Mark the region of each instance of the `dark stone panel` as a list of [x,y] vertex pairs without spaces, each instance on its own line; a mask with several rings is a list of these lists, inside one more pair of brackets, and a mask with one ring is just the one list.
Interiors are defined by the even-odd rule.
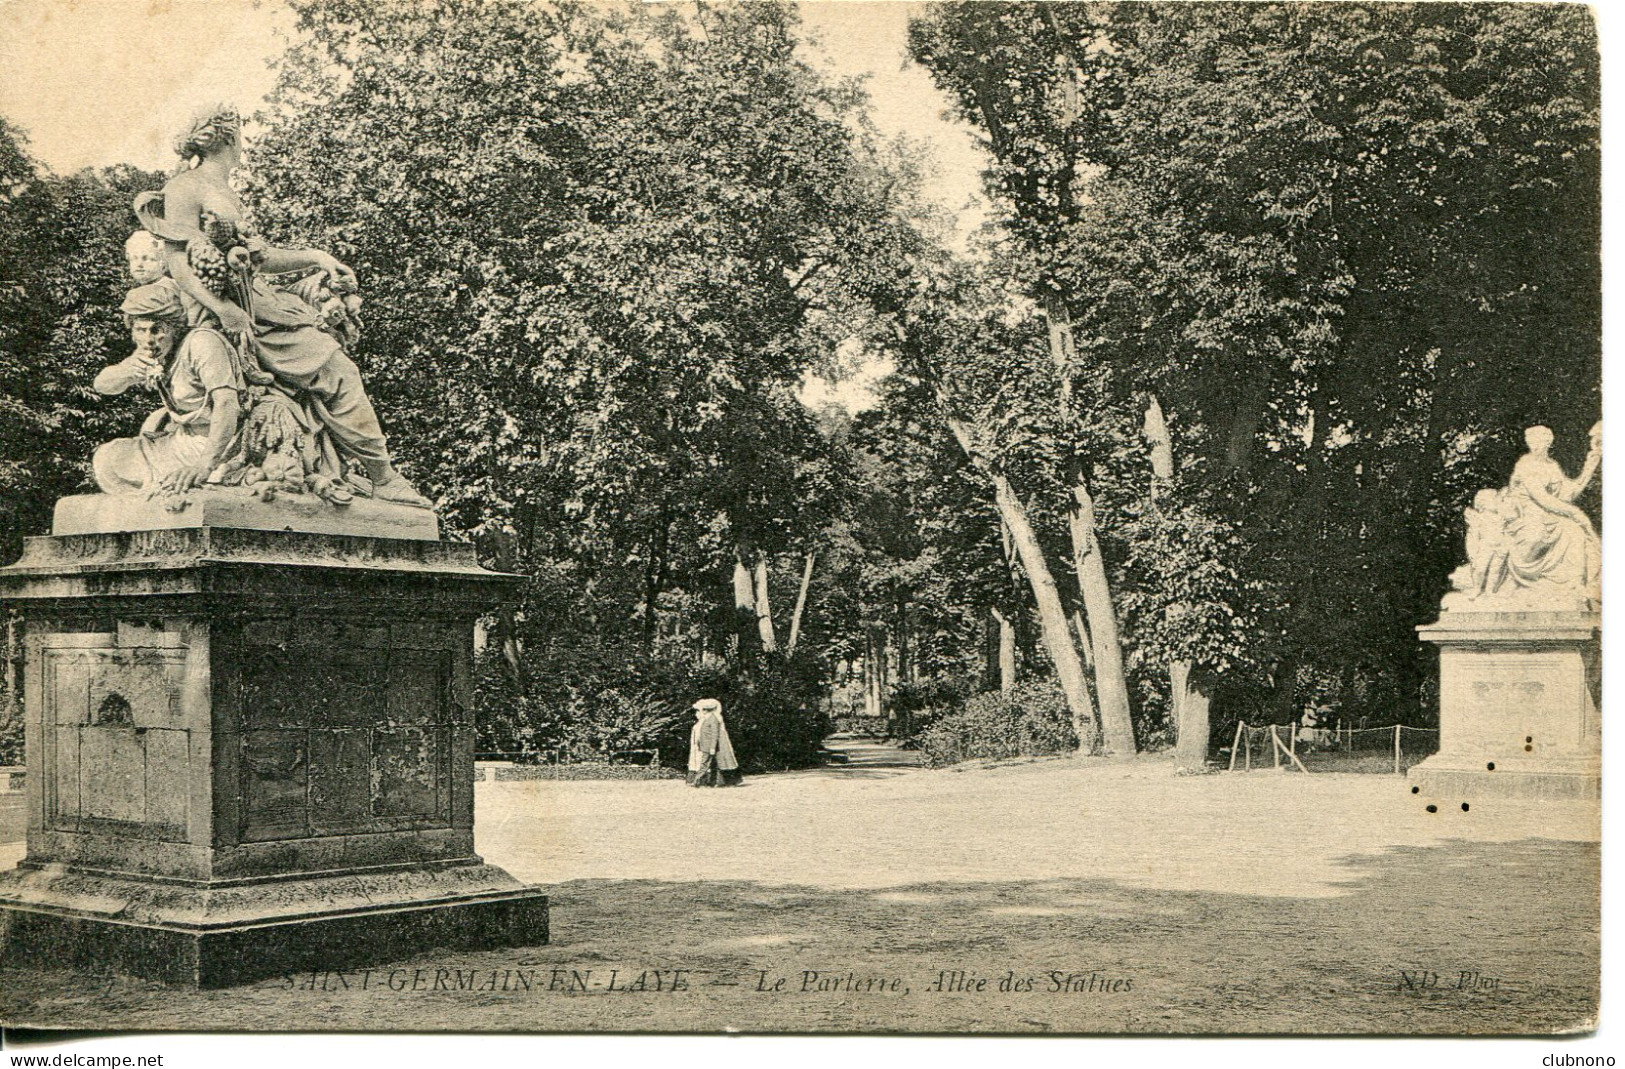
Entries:
[[308,759],[306,733],[302,731],[258,730],[242,734],[242,773],[243,839],[248,841],[308,834]]
[[370,779],[371,733],[366,727],[341,730],[313,731],[310,737],[310,821],[313,834],[324,835],[367,829],[372,823]]
[[442,723],[446,720],[449,704],[449,672],[445,656],[437,651],[396,651],[385,686],[385,706],[387,719],[392,723],[426,725]]
[[294,653],[260,647],[246,647],[241,675],[242,713],[246,729],[282,727],[350,727],[369,726],[384,718],[386,683],[377,654],[348,650],[330,650],[320,655]]
[[442,749],[437,730],[418,728],[377,729],[373,734],[372,760],[373,814],[381,818],[415,818],[434,819],[440,815]]

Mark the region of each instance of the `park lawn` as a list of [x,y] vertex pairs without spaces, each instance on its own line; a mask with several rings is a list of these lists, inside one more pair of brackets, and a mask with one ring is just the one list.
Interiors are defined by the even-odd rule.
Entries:
[[836,769],[751,778],[741,790],[696,792],[679,783],[482,783],[477,834],[485,858],[553,891],[553,944],[499,952],[434,954],[342,974],[298,975],[226,991],[184,994],[135,980],[0,970],[0,1015],[8,1025],[205,1030],[716,1031],[1535,1033],[1587,1029],[1595,1019],[1598,981],[1599,856],[1595,805],[1436,801],[1431,815],[1398,777],[1261,773],[1178,777],[1164,758],[1117,763],[1066,759],[949,770]]

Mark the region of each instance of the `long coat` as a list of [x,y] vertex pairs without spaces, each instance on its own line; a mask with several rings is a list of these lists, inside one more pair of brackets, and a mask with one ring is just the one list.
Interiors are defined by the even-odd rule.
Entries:
[[715,754],[717,768],[723,771],[736,770],[739,766],[721,714],[707,712],[699,716],[691,731],[691,744],[688,767],[692,771],[700,771],[704,768],[706,755]]

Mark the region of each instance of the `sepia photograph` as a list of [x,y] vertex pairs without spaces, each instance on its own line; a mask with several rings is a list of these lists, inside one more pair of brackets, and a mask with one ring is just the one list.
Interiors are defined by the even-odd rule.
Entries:
[[[1299,1036],[1356,1065],[1394,1056],[1376,1037],[1501,1037],[1470,1049],[1495,1065],[1613,1065],[1602,1012],[1603,11],[1572,3],[983,0],[0,0],[0,1045],[13,1066],[210,1064],[259,1034],[302,1038],[312,1064],[351,1064],[375,1043],[460,1038],[393,1059],[436,1066],[495,1039],[546,1058],[548,1036],[1021,1036],[1026,1058],[1126,1059],[1109,1037],[1224,1037],[1180,1056],[1268,1057]],[[177,1061],[127,1060],[203,1034],[236,1037]]]

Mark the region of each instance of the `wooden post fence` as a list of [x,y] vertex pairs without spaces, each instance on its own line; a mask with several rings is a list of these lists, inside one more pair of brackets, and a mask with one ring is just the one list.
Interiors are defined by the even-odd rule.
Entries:
[[1291,749],[1278,738],[1278,725],[1271,725],[1270,732],[1273,745],[1273,753],[1276,769],[1280,769],[1280,762],[1283,752],[1288,757],[1293,765],[1307,774],[1308,770],[1295,755],[1295,746]]

